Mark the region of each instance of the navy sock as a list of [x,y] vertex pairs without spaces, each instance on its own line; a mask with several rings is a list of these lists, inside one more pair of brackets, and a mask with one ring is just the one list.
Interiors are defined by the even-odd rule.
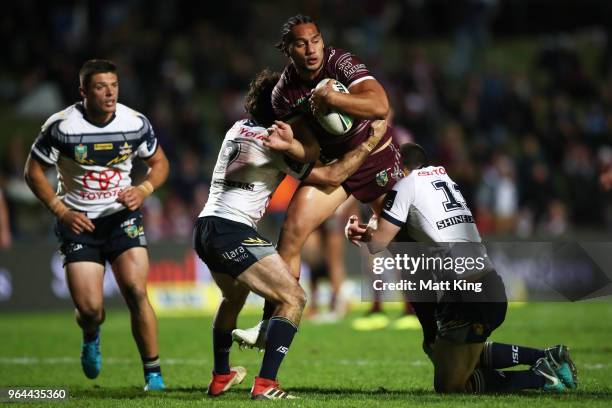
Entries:
[[521,364],[534,365],[538,359],[545,356],[544,350],[514,345],[491,342],[486,342],[480,357],[480,363],[482,367],[497,369],[511,367]]
[[527,370],[523,371],[502,371],[509,380],[511,386],[511,390],[517,391],[524,389],[537,389],[542,388],[545,384],[545,378],[537,374],[531,370]]
[[147,374],[152,373],[157,373],[161,374],[161,368],[160,363],[159,356],[156,356],[152,357],[141,357],[143,364],[143,369],[145,378]]
[[273,303],[267,300],[266,300],[264,304],[263,314],[262,316],[262,320],[269,320],[273,315],[275,311],[277,306]]
[[231,331],[226,332],[213,328],[213,343],[214,365],[213,371],[217,374],[230,374],[229,356],[232,343]]
[[532,388],[537,389],[542,388],[545,383],[545,379],[531,370],[519,371],[501,371],[489,369],[476,369],[470,378],[473,393],[494,392],[509,392]]
[[91,333],[85,333],[87,332],[83,331],[83,342],[89,343],[94,341],[98,338],[100,330],[99,325],[95,330],[95,331]]
[[289,320],[283,317],[275,316],[270,319],[267,332],[267,339],[265,352],[259,376],[267,379],[276,380],[277,374],[280,366],[286,354],[297,331],[297,327]]

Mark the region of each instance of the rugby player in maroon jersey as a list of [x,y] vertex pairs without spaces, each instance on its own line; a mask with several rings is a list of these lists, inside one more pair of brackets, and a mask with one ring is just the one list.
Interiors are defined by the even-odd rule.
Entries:
[[[336,159],[364,141],[368,136],[371,121],[386,118],[389,112],[389,103],[385,90],[369,71],[365,64],[349,52],[333,47],[326,47],[318,26],[309,16],[297,15],[288,19],[281,29],[281,39],[276,46],[290,60],[272,94],[272,105],[278,118],[290,122],[296,135],[313,134],[320,144],[322,161]],[[384,196],[402,176],[399,150],[387,133],[358,170],[339,187],[325,187],[306,182],[301,183],[290,202],[279,240],[278,251],[296,278],[300,276],[301,250],[307,237],[328,218],[333,215],[334,211],[352,195],[361,202],[369,205],[376,215],[380,212]],[[326,132],[314,117],[317,112],[326,112],[331,109],[346,113],[354,119],[353,127],[344,135],[333,135]],[[263,345],[266,322],[274,311],[275,305],[266,302],[262,323],[257,329],[257,342],[243,330],[234,331],[234,339],[241,344],[259,347]],[[315,86],[325,78],[335,78],[349,89],[349,94],[333,91],[331,81],[314,91]]]
[[[277,46],[290,60],[273,92],[272,102],[276,115],[287,119],[293,118],[292,126],[298,135],[303,128],[309,128],[318,140],[325,158],[333,160],[360,143],[367,137],[370,120],[385,119],[389,111],[389,104],[385,90],[359,59],[347,52],[337,48],[325,47],[323,38],[316,23],[306,16],[298,15],[289,19],[282,28],[282,37]],[[279,252],[291,268],[294,276],[299,277],[300,253],[303,244],[308,235],[335,211],[337,207],[352,195],[362,202],[370,205],[375,213],[379,212],[384,195],[401,176],[398,148],[392,143],[391,137],[387,134],[361,167],[338,188],[326,188],[304,183],[297,189],[289,206],[279,243]],[[350,131],[341,136],[330,135],[323,130],[314,117],[317,111],[325,112],[331,109],[341,111],[353,117],[355,121]],[[318,82],[325,78],[333,78],[344,84],[350,90],[349,95],[334,91],[330,84],[313,91]]]

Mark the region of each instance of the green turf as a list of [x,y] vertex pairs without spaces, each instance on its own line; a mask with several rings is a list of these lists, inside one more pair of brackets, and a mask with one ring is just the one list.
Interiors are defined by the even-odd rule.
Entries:
[[[305,321],[298,333],[279,376],[283,386],[301,397],[298,402],[282,402],[290,406],[348,407],[353,406],[434,406],[438,407],[473,406],[491,407],[522,406],[544,407],[573,406],[611,406],[612,388],[609,383],[612,372],[612,306],[604,302],[586,304],[538,303],[510,309],[505,325],[494,333],[493,340],[537,346],[544,346],[562,342],[570,345],[580,373],[580,386],[578,390],[560,395],[551,395],[533,391],[515,395],[460,396],[440,396],[432,392],[432,367],[420,348],[420,333],[416,331],[396,331],[389,329],[373,332],[356,332],[350,328],[350,319],[336,325],[314,325]],[[142,374],[139,360],[130,332],[128,315],[122,311],[110,311],[103,327],[102,348],[104,363],[101,375],[95,380],[87,380],[81,372],[78,360],[80,337],[69,310],[62,313],[34,314],[3,314],[0,319],[0,386],[65,387],[71,393],[70,406],[199,406],[205,405],[250,406],[255,402],[248,401],[248,392],[262,355],[253,351],[233,351],[232,363],[244,365],[250,373],[244,383],[220,398],[204,400],[204,391],[209,379],[212,363],[210,349],[211,317],[165,318],[159,320],[160,342],[163,371],[168,390],[162,394],[147,395],[142,392]],[[244,326],[255,322],[256,316],[245,316],[239,321]],[[39,405],[50,406],[48,402]]]

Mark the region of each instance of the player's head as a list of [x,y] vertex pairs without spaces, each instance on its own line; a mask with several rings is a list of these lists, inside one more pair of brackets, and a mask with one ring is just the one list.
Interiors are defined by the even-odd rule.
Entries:
[[272,107],[271,96],[273,90],[280,77],[279,73],[265,69],[257,74],[255,78],[251,81],[245,100],[245,110],[256,122],[262,126],[267,127],[271,126],[276,118]]
[[80,84],[79,91],[85,102],[86,108],[89,112],[98,115],[107,114],[111,114],[115,111],[119,92],[117,70],[116,66],[112,61],[97,59],[93,59],[85,62],[79,72],[79,76]]
[[425,151],[420,145],[413,143],[405,143],[400,146],[401,160],[403,169],[406,174],[413,170],[421,168],[429,165],[429,161],[427,155]]
[[275,45],[278,49],[291,59],[298,71],[315,73],[323,66],[324,48],[324,42],[318,26],[310,17],[299,14],[289,18],[283,25],[281,29],[281,40]]

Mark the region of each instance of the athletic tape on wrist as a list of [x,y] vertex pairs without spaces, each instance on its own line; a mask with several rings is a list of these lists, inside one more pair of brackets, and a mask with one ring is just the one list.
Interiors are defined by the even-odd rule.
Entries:
[[154,188],[152,184],[147,180],[137,186],[137,188],[144,192],[146,196],[147,196],[151,195],[154,191]]

